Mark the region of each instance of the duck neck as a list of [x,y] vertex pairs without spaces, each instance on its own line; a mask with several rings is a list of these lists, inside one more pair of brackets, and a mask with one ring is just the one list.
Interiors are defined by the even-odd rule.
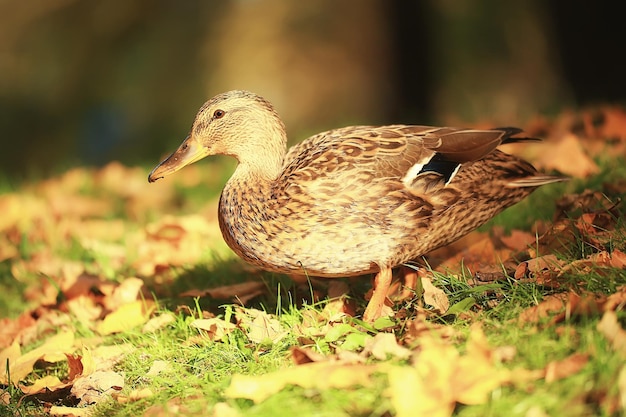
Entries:
[[287,140],[282,121],[278,128],[270,128],[263,131],[263,135],[270,136],[265,138],[255,138],[245,141],[246,145],[245,152],[240,152],[235,156],[239,163],[232,177],[230,182],[244,182],[249,183],[249,181],[262,182],[271,182],[277,179],[280,175],[282,171],[284,158],[286,153],[286,146]]

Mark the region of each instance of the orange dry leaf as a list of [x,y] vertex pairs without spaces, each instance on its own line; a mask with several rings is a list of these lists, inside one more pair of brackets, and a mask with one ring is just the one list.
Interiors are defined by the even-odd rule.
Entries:
[[19,334],[27,331],[30,327],[35,325],[37,322],[33,317],[31,312],[25,312],[15,319],[4,318],[0,319],[0,349],[4,348],[12,344],[15,339],[18,338]]
[[622,285],[616,289],[616,292],[608,296],[604,305],[604,311],[615,310],[621,305],[626,305],[626,285]]
[[545,369],[545,381],[549,383],[568,377],[580,371],[588,363],[589,355],[584,353],[575,353],[564,359],[559,361],[553,361],[548,364]]
[[[573,134],[568,132],[556,139],[545,142],[534,146],[540,146],[541,152],[537,158],[534,158],[534,163],[536,167],[548,171],[555,170],[567,175],[580,178],[584,178],[596,173],[600,170],[595,163],[586,153],[578,137]],[[530,143],[528,147],[534,147]]]
[[263,282],[257,281],[246,282],[206,289],[202,290],[194,289],[186,291],[180,294],[181,297],[189,296],[192,297],[203,297],[208,295],[212,297],[212,298],[229,300],[241,302],[243,305],[247,301],[261,294],[265,291],[266,286]]
[[555,275],[558,274],[564,262],[559,260],[555,255],[552,254],[528,260],[520,263],[517,268],[514,275],[515,279],[521,279],[528,276],[535,277],[542,275],[551,274]]

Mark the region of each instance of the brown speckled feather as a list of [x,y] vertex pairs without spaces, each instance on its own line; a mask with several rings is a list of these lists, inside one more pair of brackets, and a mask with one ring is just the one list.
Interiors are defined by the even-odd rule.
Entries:
[[[219,222],[225,241],[242,259],[271,271],[333,277],[359,275],[379,271],[380,286],[388,286],[391,268],[417,258],[438,247],[452,242],[482,224],[501,211],[524,198],[538,186],[563,179],[541,175],[527,162],[494,149],[500,144],[525,139],[515,137],[520,131],[514,128],[483,130],[401,125],[381,126],[353,126],[320,133],[292,147],[286,154],[286,136],[282,122],[267,101],[251,93],[235,91],[216,96],[203,106],[196,117],[191,133],[177,151],[153,170],[148,179],[153,181],[207,155],[216,154],[232,155],[239,160],[238,168],[224,188],[219,202]],[[368,321],[378,316],[384,295],[376,292],[365,314]]]

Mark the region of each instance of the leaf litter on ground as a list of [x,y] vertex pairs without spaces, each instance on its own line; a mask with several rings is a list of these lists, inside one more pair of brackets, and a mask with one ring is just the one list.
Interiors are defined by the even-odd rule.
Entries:
[[[0,197],[0,262],[7,265],[12,280],[23,287],[26,309],[14,317],[0,320],[0,402],[16,410],[22,396],[41,399],[51,415],[86,415],[96,404],[146,402],[158,395],[158,388],[130,382],[122,364],[129,355],[140,355],[142,337],[156,337],[185,325],[181,347],[202,349],[215,343],[249,352],[258,362],[280,351],[291,360],[259,372],[231,372],[212,408],[214,415],[240,415],[242,397],[258,405],[292,386],[319,393],[329,390],[368,390],[384,381],[380,396],[390,405],[379,414],[448,416],[459,412],[459,404],[479,406],[493,400],[494,390],[534,391],[541,383],[552,384],[585,373],[598,353],[593,348],[576,349],[559,357],[547,356],[538,368],[516,365],[519,354],[515,345],[488,343],[488,338],[496,339],[491,326],[551,329],[564,336],[577,334],[576,321],[595,320],[595,330],[615,355],[625,356],[626,333],[623,327],[626,284],[618,279],[626,267],[626,242],[620,197],[626,194],[626,182],[613,178],[600,189],[581,190],[562,196],[556,203],[557,212],[552,222],[537,221],[530,230],[507,230],[497,225],[488,232],[478,231],[427,256],[428,266],[419,268],[408,288],[399,278],[386,310],[393,315],[369,326],[357,319],[359,294],[344,279],[322,284],[306,279],[312,295],[307,305],[270,313],[258,308],[243,306],[268,295],[268,284],[257,271],[247,269],[247,281],[188,288],[178,293],[197,304],[170,312],[161,307],[158,290],[171,284],[183,272],[198,265],[212,270],[212,251],[227,259],[234,259],[221,238],[215,214],[215,201],[180,212],[180,186],[195,186],[209,179],[208,172],[194,165],[172,182],[146,187],[144,170],[112,163],[99,170],[76,169]],[[626,112],[616,108],[599,109],[605,124],[590,123],[592,113],[566,114],[552,122],[536,119],[527,130],[549,132],[544,143],[511,148],[546,170],[557,169],[575,178],[599,176],[606,150],[626,156]],[[526,286],[538,288],[538,297],[526,307],[514,308],[514,320],[480,325],[486,314],[510,303],[511,294]],[[610,415],[626,408],[626,365],[611,374],[616,387],[599,391],[597,405]],[[174,361],[154,359],[142,379],[147,381],[171,371]],[[198,302],[206,298],[238,303],[223,313],[203,311]],[[602,289],[586,288],[589,275],[599,282]],[[167,407],[183,410],[176,398]],[[584,133],[572,128],[581,118]],[[146,416],[159,409],[146,406]],[[326,294],[330,300],[316,304]]]

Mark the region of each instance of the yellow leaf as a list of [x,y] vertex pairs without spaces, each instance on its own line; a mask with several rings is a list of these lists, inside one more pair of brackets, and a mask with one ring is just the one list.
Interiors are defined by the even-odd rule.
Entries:
[[225,402],[217,402],[213,408],[211,415],[211,417],[240,417],[241,415],[238,410],[233,408]]
[[248,309],[238,308],[236,312],[236,317],[240,324],[241,325],[248,328],[247,336],[251,342],[260,343],[268,342],[275,343],[277,342],[287,335],[287,331],[282,327],[279,321],[263,311],[255,309]]
[[405,367],[392,367],[388,373],[389,385],[387,393],[396,412],[396,417],[412,417],[417,416],[440,417],[449,417],[452,413],[454,409],[454,401],[450,398],[443,398],[438,395],[433,395],[431,382],[425,383],[424,378],[415,368]]
[[486,402],[490,393],[508,379],[509,372],[505,369],[495,367],[493,357],[493,349],[489,346],[486,338],[479,324],[472,325],[470,336],[467,345],[467,352],[465,356],[461,357],[456,365],[456,376],[452,382],[456,401],[466,404],[481,404]]
[[49,411],[49,415],[69,416],[78,417],[88,417],[92,415],[94,411],[91,407],[78,407],[56,406],[52,406]]
[[119,403],[123,404],[136,401],[145,398],[149,398],[155,394],[148,388],[142,388],[144,389],[133,390],[127,395],[114,395],[114,397]]
[[[16,377],[13,373],[13,365],[21,355],[21,351],[19,343],[15,340],[11,345],[7,347],[0,352],[0,384],[8,385],[8,381],[9,373],[12,380],[15,380]],[[9,364],[9,372],[7,372],[7,361]]]
[[64,388],[72,384],[70,383],[64,383],[60,381],[58,377],[50,375],[44,377],[36,380],[33,385],[26,386],[20,384],[20,389],[27,395],[31,395],[39,393],[48,390],[53,391]]
[[327,389],[332,388],[346,388],[357,385],[366,386],[370,385],[370,375],[379,368],[369,365],[342,365],[326,362],[316,362],[285,369],[259,376],[250,376],[237,374],[233,376],[230,386],[225,390],[225,396],[232,398],[246,398],[258,403],[283,389],[288,385],[295,385],[305,388]]
[[378,333],[373,338],[366,340],[365,344],[364,353],[370,353],[375,358],[381,360],[386,360],[388,355],[403,359],[405,359],[411,356],[411,351],[408,349],[399,345],[394,334],[390,333]]
[[74,349],[73,345],[74,341],[74,333],[69,331],[60,333],[50,338],[41,346],[15,359],[14,363],[9,362],[10,371],[12,380],[15,385],[32,372],[35,362],[44,357],[46,361],[53,362],[64,360],[66,359],[65,353],[71,353]]
[[154,308],[154,304],[146,300],[136,300],[136,301],[123,305],[117,310],[105,317],[103,321],[99,322],[96,327],[97,332],[102,335],[106,335],[129,330],[146,322],[151,312]]
[[190,323],[190,326],[206,331],[208,335],[211,340],[221,340],[226,335],[232,332],[237,327],[232,323],[228,322],[218,318],[212,318],[208,319],[197,319]]

